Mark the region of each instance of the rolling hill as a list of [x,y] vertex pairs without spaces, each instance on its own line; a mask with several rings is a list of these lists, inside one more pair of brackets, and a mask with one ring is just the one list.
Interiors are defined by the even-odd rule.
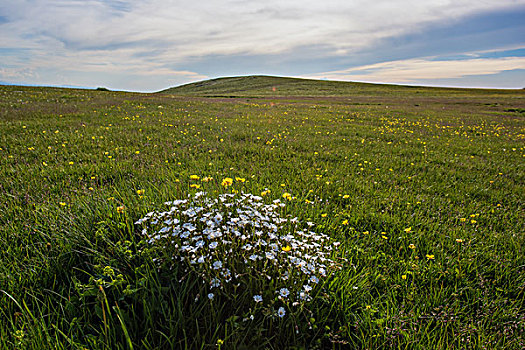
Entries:
[[166,89],[159,93],[189,96],[218,97],[246,97],[319,96],[353,96],[358,95],[393,96],[397,95],[405,97],[408,95],[429,96],[449,95],[452,93],[461,95],[514,94],[520,90],[472,89],[429,87],[349,82],[306,79],[256,75],[252,76],[226,77],[196,82]]

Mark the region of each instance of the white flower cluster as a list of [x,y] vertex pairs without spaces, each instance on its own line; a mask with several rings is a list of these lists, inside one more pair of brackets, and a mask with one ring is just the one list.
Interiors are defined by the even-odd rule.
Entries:
[[[307,223],[307,228],[302,228],[298,219],[280,215],[286,205],[277,199],[268,204],[264,202],[262,197],[246,193],[222,194],[215,198],[208,198],[205,192],[198,192],[188,198],[165,203],[170,210],[159,212],[151,212],[134,224],[144,225],[142,232],[147,243],[173,253],[171,258],[185,262],[205,280],[211,290],[215,290],[219,293],[249,293],[249,297],[254,305],[262,305],[273,300],[272,304],[278,303],[282,305],[275,314],[281,317],[285,314],[284,306],[291,307],[310,301],[310,293],[322,278],[326,278],[337,265],[329,256],[338,242],[332,242],[327,235],[310,231],[313,223]],[[211,301],[215,294],[211,293],[207,295]]]

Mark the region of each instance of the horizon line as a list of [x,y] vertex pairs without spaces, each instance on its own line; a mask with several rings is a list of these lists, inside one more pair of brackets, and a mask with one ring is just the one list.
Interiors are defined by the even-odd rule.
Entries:
[[145,93],[145,94],[161,92],[165,90],[207,81],[231,78],[256,77],[264,77],[283,78],[307,80],[323,82],[361,83],[363,84],[382,85],[429,88],[460,89],[483,90],[502,90],[506,91],[513,90],[524,90],[525,87],[505,87],[483,86],[461,86],[433,84],[424,85],[415,83],[399,83],[377,82],[354,80],[339,80],[311,78],[305,77],[258,74],[251,74],[247,75],[243,75],[223,76],[189,82],[152,91],[127,90],[113,89],[103,86],[81,86],[65,84],[63,85],[26,83],[0,81],[1,86],[39,87],[88,90],[106,89],[113,92]]

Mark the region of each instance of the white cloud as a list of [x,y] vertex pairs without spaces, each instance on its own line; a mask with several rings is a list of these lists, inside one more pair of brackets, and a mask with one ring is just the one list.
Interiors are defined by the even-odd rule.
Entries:
[[[242,53],[259,54],[283,52],[296,47],[323,43],[334,47],[334,52],[342,53],[368,45],[375,40],[411,31],[416,27],[439,21],[453,21],[463,16],[477,12],[503,8],[517,4],[512,0],[485,1],[475,0],[452,1],[448,0],[386,0],[366,1],[362,0],[310,1],[299,0],[235,1],[188,1],[145,0],[126,1],[94,1],[37,0],[16,2],[2,6],[4,12],[14,21],[0,29],[13,35],[1,35],[0,44],[3,48],[12,45],[22,38],[21,44],[34,47],[36,41],[48,46],[50,38],[73,49],[82,49],[138,43],[142,46],[165,44],[164,51],[167,59],[200,55]],[[37,35],[32,39],[24,38],[24,34]]]
[[0,79],[5,80],[22,79],[31,78],[35,77],[35,74],[31,69],[27,68],[4,68],[0,67]]
[[[517,0],[396,0],[329,0],[325,1],[299,0],[198,0],[20,0],[14,1],[0,0],[0,11],[7,21],[0,22],[0,48],[22,52],[23,57],[14,55],[4,57],[0,66],[31,69],[35,71],[56,69],[63,73],[69,70],[92,72],[105,71],[162,76],[162,74],[181,75],[176,71],[185,71],[187,63],[203,57],[218,55],[250,55],[289,54],[302,47],[322,46],[325,51],[316,53],[320,57],[339,57],[357,52],[387,38],[413,32],[436,23],[452,23],[466,16],[485,11],[501,10],[519,4]],[[188,80],[202,76],[197,73],[186,74]]]
[[304,77],[321,79],[338,80],[347,80],[373,82],[406,83],[413,83],[421,80],[444,79],[452,79],[475,75],[485,75],[496,74],[505,71],[519,69],[525,69],[525,57],[505,57],[503,58],[482,58],[459,60],[448,60],[444,61],[423,59],[413,59],[380,63],[371,65],[360,66],[342,70],[313,74]]

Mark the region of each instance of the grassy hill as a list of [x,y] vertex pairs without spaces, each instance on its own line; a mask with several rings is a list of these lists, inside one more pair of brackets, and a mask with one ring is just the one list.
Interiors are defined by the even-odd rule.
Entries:
[[492,94],[505,95],[519,93],[520,90],[467,89],[411,86],[332,81],[266,76],[241,76],[239,77],[229,77],[207,80],[178,86],[161,91],[163,93],[191,96],[224,97],[299,97],[342,96],[414,96],[418,95],[426,96],[475,95],[485,95]]
[[[266,77],[222,78],[149,94],[57,88],[0,86],[0,349],[452,349],[523,349],[525,336],[525,118],[524,91],[444,89],[317,81]],[[221,216],[215,210],[220,198],[238,198],[242,192],[260,196],[259,203],[221,202]],[[182,203],[203,190],[208,201],[188,209]],[[288,237],[312,239],[306,260],[289,259],[309,248]],[[342,269],[318,268],[328,254]],[[269,231],[275,222],[284,226],[276,233]],[[171,210],[174,200],[184,208]],[[157,223],[140,220],[150,215]]]

